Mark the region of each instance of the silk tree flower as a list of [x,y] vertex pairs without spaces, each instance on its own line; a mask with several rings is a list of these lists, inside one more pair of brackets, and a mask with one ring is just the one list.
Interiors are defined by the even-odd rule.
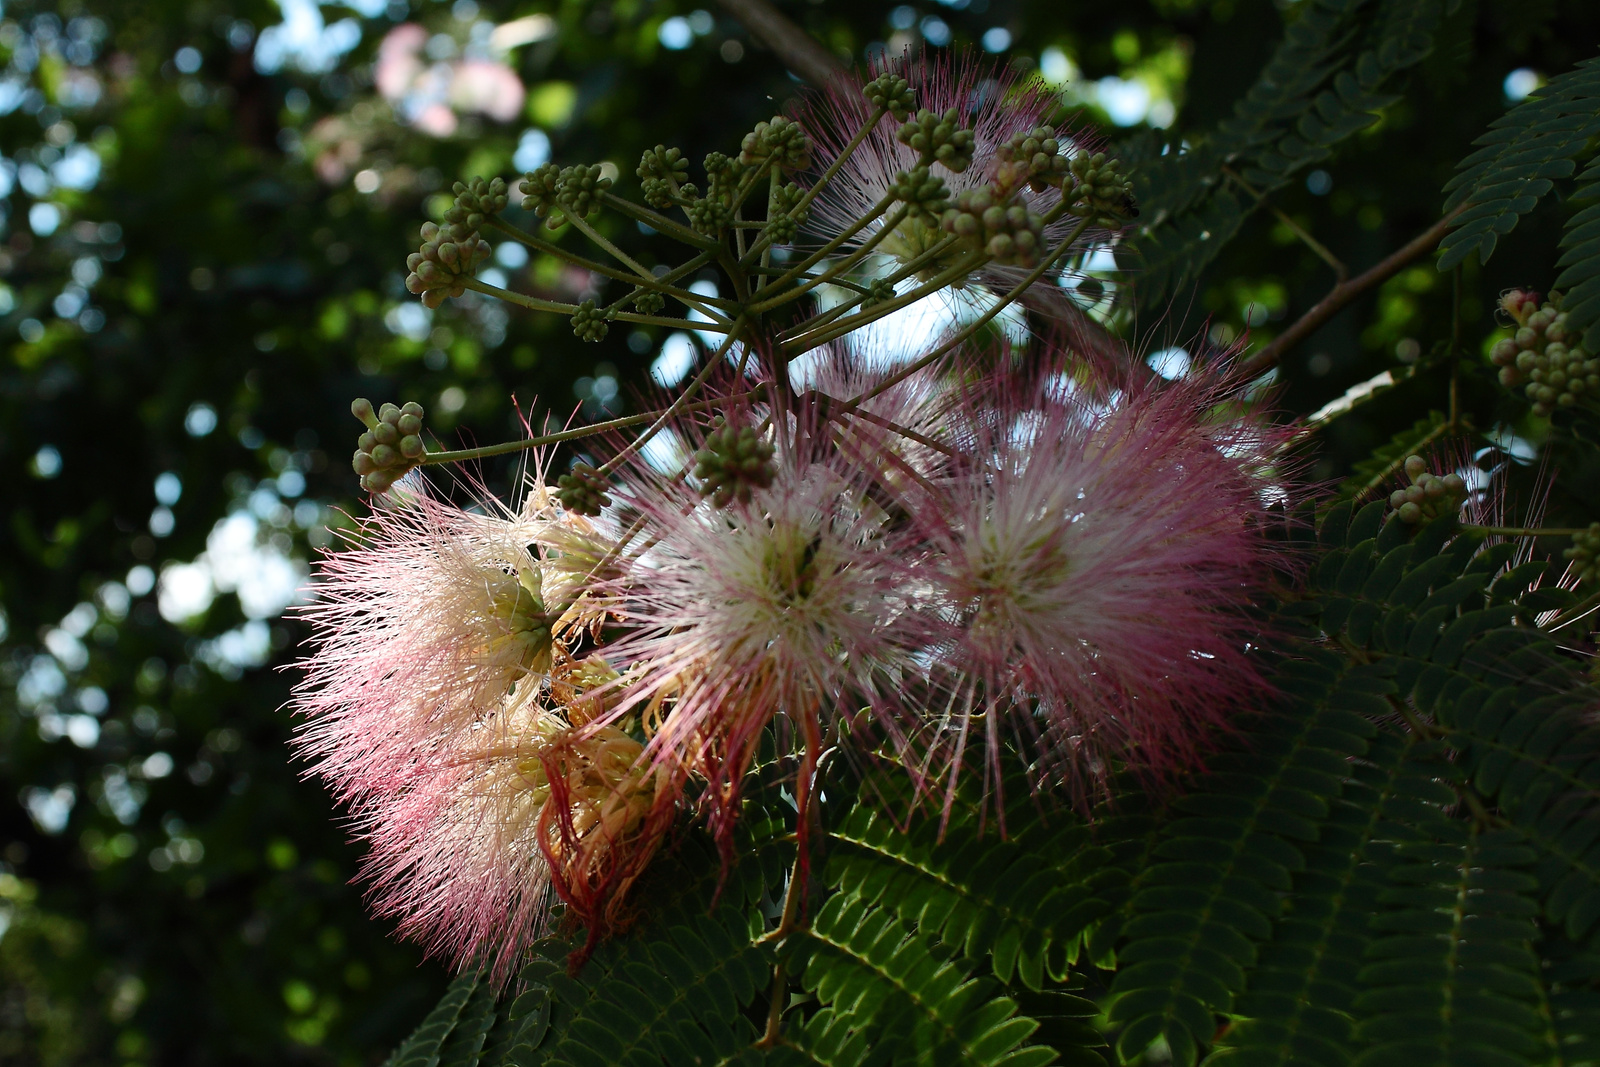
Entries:
[[302,613],[313,625],[315,651],[299,664],[304,673],[293,705],[305,718],[296,747],[342,801],[398,787],[433,745],[445,744],[480,725],[510,699],[524,699],[542,685],[553,654],[571,629],[594,625],[605,607],[584,594],[583,582],[607,550],[607,542],[590,522],[556,507],[541,487],[517,513],[490,503],[490,514],[473,513],[436,499],[424,489],[378,509],[349,536],[347,548],[327,553],[318,564],[313,601]]
[[[972,163],[958,174],[936,163],[930,175],[943,180],[952,201],[962,193],[983,191],[995,179],[1002,164],[999,151],[1013,136],[1036,130],[1059,105],[1040,84],[1021,85],[1013,71],[964,55],[879,61],[870,73],[894,72],[908,79],[915,94],[913,113],[925,109],[942,115],[953,108],[971,128],[975,142]],[[811,230],[824,240],[851,229],[889,193],[903,172],[911,172],[919,162],[918,153],[895,137],[902,124],[887,114],[843,165],[835,178],[820,192],[811,209]],[[820,171],[828,169],[872,113],[872,105],[859,93],[832,88],[812,96],[801,121],[817,146],[813,164]],[[948,236],[938,224],[914,211],[876,247],[902,265]],[[1021,267],[990,264],[971,277],[992,287],[1010,288],[1028,272]],[[1055,187],[1038,192],[1024,185],[1015,202],[1041,216],[1059,203],[1061,194]],[[1078,221],[1068,215],[1044,228],[1044,249],[1055,249]],[[1058,135],[1066,154],[1073,156],[1085,148],[1076,134],[1062,129]],[[888,218],[887,213],[846,245],[845,251],[873,237]],[[930,278],[953,263],[959,252],[933,262],[920,273]]]
[[596,721],[620,678],[599,659],[573,660],[574,647],[589,643],[615,604],[592,593],[612,545],[591,520],[559,508],[543,485],[534,484],[521,510],[476,514],[435,499],[413,475],[411,491],[372,515],[318,568],[317,601],[303,612],[313,623],[317,648],[304,662],[294,706],[307,718],[295,745],[352,811],[360,836],[372,847],[365,869],[378,913],[400,917],[400,931],[461,966],[491,956],[502,977],[519,950],[542,931],[553,889],[596,936],[618,925],[620,896],[649,860],[676,810],[677,794],[658,788],[639,739]]
[[653,723],[652,758],[704,780],[710,825],[725,849],[730,848],[740,789],[763,731],[778,719],[809,757],[816,757],[826,727],[878,703],[884,678],[904,656],[905,630],[894,623],[903,592],[903,560],[909,557],[909,531],[891,524],[854,467],[830,449],[798,454],[793,439],[781,443],[772,483],[718,508],[684,483],[646,476],[619,487],[614,494],[643,516],[655,544],[636,559],[625,577],[627,633],[607,648],[610,656],[638,673],[618,711],[645,714]]
[[623,923],[620,907],[623,896],[657,849],[677,810],[672,778],[643,759],[642,742],[613,726],[593,726],[585,716],[604,702],[579,699],[583,687],[571,684],[585,666],[579,664],[562,687],[569,702],[509,702],[497,714],[435,753],[404,790],[371,798],[356,806],[357,826],[372,848],[362,873],[371,880],[375,912],[399,918],[399,932],[460,967],[488,961],[502,982],[528,944],[547,930],[553,891],[589,929],[590,945]]
[[1205,418],[1224,396],[1225,384],[1203,374],[1180,383],[1129,383],[1096,399],[1061,389],[1059,376],[1046,375],[1030,390],[970,391],[960,420],[971,443],[968,461],[912,512],[924,529],[940,598],[943,633],[934,654],[944,680],[921,722],[913,764],[925,776],[942,777],[952,793],[959,771],[976,747],[988,782],[998,783],[1004,735],[1009,731],[1036,754],[1041,785],[1063,784],[1082,803],[1116,762],[1130,765],[1157,780],[1196,762],[1208,733],[1255,699],[1263,684],[1250,649],[1259,640],[1247,610],[1275,562],[1260,529],[1265,508],[1252,453],[1231,456]]

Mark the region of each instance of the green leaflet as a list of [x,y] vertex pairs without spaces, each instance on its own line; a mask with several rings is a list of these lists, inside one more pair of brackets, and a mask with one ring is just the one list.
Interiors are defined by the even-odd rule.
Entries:
[[1304,869],[1303,844],[1317,840],[1350,758],[1363,755],[1374,730],[1362,714],[1366,694],[1392,685],[1375,672],[1326,654],[1283,663],[1275,682],[1281,693],[1273,712],[1243,726],[1236,749],[1212,757],[1194,789],[1175,801],[1147,864],[1135,874],[1112,993],[1111,1021],[1124,1025],[1116,1047],[1125,1060],[1134,1058],[1158,1037],[1166,1040],[1174,1063],[1188,1067],[1214,1039],[1220,1014],[1230,1013],[1257,958],[1257,945],[1270,935],[1294,873]]
[[[1565,251],[1556,265],[1563,270],[1554,283],[1555,287],[1564,291],[1563,307],[1567,312],[1573,332],[1584,331],[1584,344],[1592,351],[1600,347],[1600,333],[1593,328],[1600,319],[1600,204],[1595,204],[1577,212],[1567,221],[1560,245]],[[1600,196],[1600,157],[1592,160],[1580,177],[1574,201],[1592,200]]]
[[[1576,158],[1600,131],[1600,58],[1583,61],[1573,70],[1558,76],[1501,118],[1473,143],[1482,146],[1458,164],[1458,172],[1446,186],[1446,211],[1465,207],[1440,245],[1439,270],[1449,270],[1476,251],[1480,262],[1487,262],[1501,236],[1509,232],[1553,186],[1553,180],[1572,176]],[[1594,321],[1594,312],[1587,310],[1583,325]]]
[[1258,961],[1235,1005],[1242,1018],[1233,1023],[1206,1064],[1233,1067],[1302,1064],[1320,1067],[1342,1067],[1353,1057],[1352,1006],[1360,990],[1357,978],[1370,938],[1367,927],[1393,861],[1397,836],[1414,840],[1414,834],[1401,830],[1404,821],[1414,821],[1424,783],[1417,780],[1417,763],[1409,757],[1417,741],[1409,735],[1384,734],[1373,741],[1364,760],[1354,761],[1339,797],[1333,801],[1316,843],[1302,847],[1306,867],[1294,875],[1294,885],[1284,915],[1260,949]]
[[473,972],[461,976],[452,983],[439,1003],[429,1014],[410,1037],[397,1048],[384,1067],[439,1067],[441,1049],[461,1021],[463,1010],[483,983],[481,974]]
[[1537,936],[1534,879],[1525,869],[1535,856],[1514,830],[1488,830],[1443,816],[1431,819],[1424,839],[1401,844],[1371,923],[1372,935],[1358,979],[1363,991],[1354,1002],[1357,1036],[1368,1046],[1354,1061],[1360,1067],[1406,1064],[1411,1067],[1530,1062],[1539,1052],[1544,1029],[1540,1015],[1539,963],[1531,944]]
[[[1007,810],[1005,836],[993,825],[984,828],[980,804],[957,803],[946,826],[936,817],[914,817],[909,828],[898,825],[881,804],[858,804],[830,835],[829,880],[843,892],[892,910],[897,917],[978,962],[987,958],[995,976],[1007,983],[1014,975],[1029,989],[1041,990],[1047,981],[1066,981],[1088,927],[1109,912],[1110,906],[1097,891],[1113,875],[1108,852],[1093,845],[1089,828],[1068,812],[1039,813],[1023,785],[1006,793],[1020,799]],[[889,806],[904,806],[905,798],[896,794]]]
[[1131,143],[1125,153],[1132,164],[1144,222],[1135,231],[1134,242],[1142,262],[1139,298],[1143,307],[1155,307],[1200,273],[1233,237],[1257,204],[1251,194],[1227,177],[1221,168],[1227,166],[1258,194],[1269,194],[1307,167],[1328,157],[1339,143],[1377,121],[1377,113],[1399,98],[1390,92],[1393,79],[1430,55],[1443,17],[1456,12],[1460,0],[1306,0],[1286,29],[1283,40],[1233,114],[1188,151],[1166,150],[1151,137]]

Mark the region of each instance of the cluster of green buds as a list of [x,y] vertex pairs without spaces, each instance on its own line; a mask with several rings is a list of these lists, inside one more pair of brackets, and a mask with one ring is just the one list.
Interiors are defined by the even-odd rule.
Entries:
[[918,165],[909,171],[900,171],[888,192],[906,206],[913,215],[930,223],[936,222],[949,207],[949,191],[943,179],[933,174],[927,165]]
[[[582,302],[572,314],[571,323],[574,334],[581,340],[588,342],[597,342],[605,338],[609,330],[608,316],[605,310],[599,308],[593,298]],[[639,304],[642,298],[635,298],[635,303]]]
[[962,191],[943,215],[941,225],[946,231],[968,239],[982,247],[996,263],[1031,268],[1037,265],[1039,257],[1045,248],[1043,218],[1023,204],[1014,202],[1008,206],[989,188]]
[[813,147],[812,141],[799,124],[781,116],[775,116],[770,120],[758,122],[755,128],[742,139],[739,162],[746,167],[755,166],[768,159],[780,170],[791,172],[802,170],[810,166]]
[[774,474],[773,462],[774,447],[760,437],[755,428],[747,426],[737,429],[724,425],[715,429],[708,435],[704,445],[694,456],[693,476],[700,482],[700,494],[711,498],[713,506],[724,507],[735,500],[747,504],[754,489],[770,487]]
[[962,173],[971,165],[976,146],[974,132],[962,126],[957,109],[949,109],[942,115],[923,108],[896,131],[896,138],[919,154],[922,163],[926,165],[936,161],[954,173]]
[[680,149],[658,145],[643,152],[636,174],[640,178],[644,198],[651,206],[661,209],[670,208],[687,184],[689,164]]
[[562,475],[557,480],[557,498],[565,509],[591,517],[598,516],[612,501],[607,493],[608,483],[606,477],[589,464],[580,462],[573,467],[570,473]]
[[907,79],[892,72],[885,72],[863,86],[863,96],[875,107],[883,109],[902,122],[907,119],[916,98]]
[[1590,524],[1588,528],[1573,535],[1572,544],[1563,551],[1563,556],[1574,566],[1578,581],[1592,583],[1600,580],[1600,522]]
[[1455,473],[1438,476],[1428,472],[1426,460],[1419,456],[1410,456],[1405,460],[1404,469],[1412,484],[1390,494],[1390,503],[1400,520],[1408,525],[1415,525],[1438,518],[1457,515],[1468,497],[1467,488],[1463,479]]
[[1048,127],[1038,127],[1028,132],[1015,134],[995,151],[1002,164],[997,168],[995,182],[1003,190],[1015,189],[1025,183],[1037,193],[1052,187],[1061,187],[1070,174],[1070,163],[1054,130]]
[[770,200],[767,229],[773,242],[783,244],[792,241],[809,216],[809,209],[800,207],[805,194],[797,184],[791,182],[773,190]]
[[1554,293],[1541,305],[1537,294],[1523,290],[1511,290],[1501,296],[1500,306],[1512,317],[1517,326],[1514,336],[1502,339],[1491,348],[1490,359],[1499,369],[1499,382],[1511,389],[1521,388],[1537,415],[1548,416],[1558,407],[1573,407],[1581,402],[1600,403],[1600,359],[1587,352],[1567,328],[1567,314],[1561,310],[1560,295]]
[[405,283],[408,291],[421,297],[423,304],[430,308],[438,308],[447,296],[460,296],[465,290],[465,283],[489,257],[492,248],[476,231],[463,232],[452,223],[443,227],[429,221],[421,227],[422,243],[418,251],[407,257],[408,276]]
[[1069,168],[1074,180],[1071,211],[1081,217],[1099,215],[1117,218],[1133,218],[1139,216],[1132,183],[1123,172],[1119,161],[1102,153],[1079,155],[1070,161]]
[[603,165],[597,164],[561,167],[553,163],[547,163],[526,174],[518,186],[523,194],[522,207],[547,220],[546,225],[555,230],[567,219],[585,220],[599,210],[601,197],[612,185],[612,179],[605,176]]
[[691,198],[686,208],[690,223],[697,232],[712,237],[719,235],[734,219],[734,201],[740,181],[746,169],[739,159],[720,152],[711,152],[704,158],[703,165],[707,178],[707,190],[702,198],[693,184],[683,185],[683,194]]
[[426,451],[421,435],[424,410],[420,404],[408,402],[402,408],[386,402],[376,413],[369,399],[359,398],[351,404],[351,413],[365,424],[368,430],[361,435],[351,464],[363,488],[376,495],[386,492],[400,477],[419,464]]
[[451,206],[443,216],[458,234],[481,230],[490,219],[505,209],[509,201],[508,189],[504,179],[497,177],[487,180],[480,177],[464,182],[457,182],[452,186],[456,198]]

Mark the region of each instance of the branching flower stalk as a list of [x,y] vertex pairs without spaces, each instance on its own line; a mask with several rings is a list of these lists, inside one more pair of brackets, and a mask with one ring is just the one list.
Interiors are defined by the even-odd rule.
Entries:
[[[948,810],[956,780],[973,769],[993,784],[1006,751],[1024,752],[1036,784],[1087,804],[1117,765],[1160,779],[1197,758],[1202,730],[1258,687],[1242,600],[1267,568],[1250,514],[1261,506],[1250,455],[1275,432],[1254,424],[1228,447],[1206,420],[1232,386],[1216,373],[1162,389],[1067,344],[1059,326],[1035,322],[1036,359],[970,374],[980,332],[1037,286],[1053,286],[1064,262],[1137,213],[1117,163],[1042,121],[1044,97],[985,68],[961,62],[949,67],[884,66],[856,98],[836,89],[751,130],[735,152],[708,154],[698,185],[677,148],[648,149],[636,168],[645,207],[618,194],[602,165],[543,166],[519,179],[520,207],[549,230],[580,234],[602,258],[572,252],[515,216],[505,179],[463,181],[443,219],[426,227],[406,285],[430,306],[469,291],[568,319],[579,339],[600,343],[615,322],[722,335],[691,379],[654,410],[477,449],[426,451],[420,406],[352,406],[368,428],[353,462],[375,499],[363,545],[326,570],[322,592],[340,607],[314,613],[322,642],[298,707],[311,718],[304,749],[370,828],[385,905],[401,915],[461,883],[478,887],[433,920],[416,916],[407,928],[459,961],[493,944],[503,966],[545,927],[544,886],[590,931],[584,951],[628,921],[623,899],[680,815],[702,817],[730,863],[743,787],[759,746],[774,742],[794,770],[797,861],[776,938],[803,926],[822,739],[894,754],[922,794]],[[482,281],[489,231],[627,290],[570,304]],[[415,469],[533,451],[523,505],[480,504],[488,521],[439,503]],[[877,360],[873,331],[920,302],[954,290],[984,309],[965,326],[950,318],[897,370]],[[605,213],[642,223],[689,250],[677,267],[657,267],[616,243]],[[419,692],[398,692],[381,658],[449,647]],[[681,469],[660,471],[641,458],[666,433],[688,456]],[[405,730],[380,742],[361,736],[391,706],[406,708]],[[471,690],[451,689],[449,663],[489,664]],[[485,868],[483,819],[515,827]],[[583,439],[591,455],[558,474],[550,451]],[[512,905],[520,918],[496,941],[492,910]],[[410,628],[396,594],[422,605],[428,625]],[[779,972],[768,1038],[777,1041],[784,980]]]

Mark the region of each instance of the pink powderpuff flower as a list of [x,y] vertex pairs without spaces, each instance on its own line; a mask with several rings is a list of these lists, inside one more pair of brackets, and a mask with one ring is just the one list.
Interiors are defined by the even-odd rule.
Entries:
[[[805,756],[799,787],[804,790],[826,726],[880,703],[879,688],[904,656],[908,629],[895,623],[904,610],[903,559],[909,557],[909,530],[889,522],[857,468],[819,440],[820,427],[780,441],[771,483],[718,509],[688,485],[638,471],[612,494],[644,517],[653,546],[634,560],[624,579],[622,617],[628,630],[606,649],[620,669],[638,672],[615,713],[643,713],[652,724],[652,757],[703,779],[710,824],[724,849],[730,848],[741,783],[750,768],[762,731],[776,719],[786,724]],[[810,439],[816,450],[802,452],[794,443]],[[731,412],[731,423],[750,418],[747,413]]]
[[620,902],[657,849],[678,809],[671,776],[645,761],[641,743],[615,727],[592,725],[583,718],[583,701],[563,705],[540,702],[510,705],[441,752],[404,790],[370,799],[356,806],[357,825],[372,849],[361,873],[372,881],[371,897],[377,914],[399,918],[399,932],[460,967],[490,962],[498,982],[508,977],[522,951],[547,929],[554,892],[589,930],[589,949],[608,932],[626,924]]
[[[954,108],[974,133],[973,163],[958,174],[936,163],[931,174],[943,180],[952,200],[962,192],[984,189],[994,180],[1002,162],[996,151],[1016,134],[1025,134],[1043,125],[1059,104],[1040,84],[1021,84],[1012,70],[966,55],[878,60],[870,70],[873,76],[890,71],[908,79],[916,95],[914,108],[943,114]],[[919,163],[918,153],[895,138],[901,123],[886,114],[812,203],[810,228],[825,240],[852,229],[888,194],[901,172],[908,172]],[[800,120],[817,146],[813,161],[819,172],[828,169],[871,115],[873,106],[859,92],[832,87],[812,95]],[[938,227],[912,215],[876,247],[904,264],[948,235]],[[976,273],[976,281],[1009,290],[1028,273],[1026,268],[990,264]],[[1015,201],[1040,216],[1059,204],[1061,192],[1053,187],[1038,193],[1024,185]],[[1044,248],[1054,250],[1079,221],[1069,215],[1045,227]],[[1088,139],[1064,128],[1056,134],[1068,156],[1093,150]],[[877,234],[887,215],[864,228],[845,248],[855,248]],[[955,254],[935,261],[919,273],[929,278],[953,264]],[[1081,238],[1084,248],[1105,238],[1098,230]]]
[[1066,391],[1063,374],[1044,374],[1034,385],[970,391],[960,421],[970,445],[967,458],[914,513],[923,527],[939,595],[942,632],[935,655],[941,678],[908,756],[922,781],[943,777],[949,803],[969,748],[978,748],[990,788],[998,786],[1004,735],[1008,730],[1037,755],[1037,786],[1064,785],[1082,804],[1115,762],[1127,763],[1157,780],[1196,763],[1208,733],[1258,697],[1263,684],[1250,648],[1260,640],[1246,610],[1276,562],[1260,528],[1269,496],[1255,476],[1258,449],[1230,447],[1241,438],[1260,444],[1274,434],[1263,425],[1246,434],[1223,433],[1205,422],[1229,385],[1202,372],[1180,383],[1126,382],[1108,392]]
[[410,491],[374,511],[347,539],[348,548],[327,553],[317,566],[312,603],[301,612],[312,624],[315,651],[298,665],[304,673],[292,705],[305,719],[295,746],[342,801],[400,788],[432,755],[489,719],[510,701],[525,700],[541,686],[563,628],[592,624],[596,607],[580,594],[586,571],[605,554],[605,540],[588,520],[562,511],[539,489],[520,513],[489,503],[490,514],[473,513],[436,499],[414,475]]

